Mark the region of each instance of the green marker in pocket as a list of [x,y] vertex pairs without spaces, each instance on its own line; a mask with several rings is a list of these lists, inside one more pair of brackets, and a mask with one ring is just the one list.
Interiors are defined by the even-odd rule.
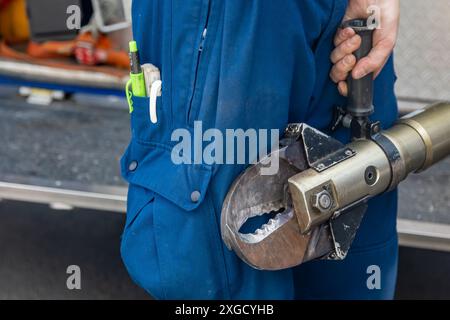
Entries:
[[132,41],[129,43],[130,53],[130,64],[131,70],[130,74],[132,91],[133,95],[139,97],[147,97],[144,75],[140,64],[139,53],[138,55],[137,45],[136,41]]

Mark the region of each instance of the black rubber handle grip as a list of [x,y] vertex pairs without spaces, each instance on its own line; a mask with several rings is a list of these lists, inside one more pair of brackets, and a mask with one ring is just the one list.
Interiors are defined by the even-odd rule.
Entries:
[[[352,75],[350,74],[347,79],[348,91],[348,101],[347,112],[353,116],[358,117],[366,117],[373,113],[374,110],[373,105],[373,73],[371,73],[358,80],[353,79]],[[347,21],[342,24],[342,28],[350,27],[354,29],[357,34],[361,36],[362,40],[360,48],[354,53],[357,61],[366,56],[367,56],[372,48],[373,40],[373,28],[368,28],[366,19],[356,19]]]

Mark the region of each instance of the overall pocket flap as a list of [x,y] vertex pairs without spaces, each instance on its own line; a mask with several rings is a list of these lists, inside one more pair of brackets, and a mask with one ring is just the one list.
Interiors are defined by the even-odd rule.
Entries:
[[121,160],[122,177],[131,184],[134,184],[150,190],[161,196],[173,202],[182,208],[187,211],[192,211],[200,205],[204,198],[212,173],[212,167],[206,165],[184,164],[173,164],[171,157],[171,148],[163,144],[149,142],[147,143],[138,142],[132,139],[124,155]]

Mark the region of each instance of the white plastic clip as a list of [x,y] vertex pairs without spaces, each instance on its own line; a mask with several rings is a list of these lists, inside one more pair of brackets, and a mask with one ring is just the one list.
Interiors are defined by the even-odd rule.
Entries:
[[161,96],[161,89],[162,85],[160,71],[155,65],[148,63],[141,66],[144,74],[147,92],[149,95],[149,111],[150,119],[153,124],[157,123],[156,101],[158,96]]
[[150,119],[153,124],[157,123],[157,115],[156,108],[157,96],[161,96],[162,92],[161,91],[162,85],[162,81],[161,80],[157,80],[152,83],[150,93],[149,105],[149,109]]

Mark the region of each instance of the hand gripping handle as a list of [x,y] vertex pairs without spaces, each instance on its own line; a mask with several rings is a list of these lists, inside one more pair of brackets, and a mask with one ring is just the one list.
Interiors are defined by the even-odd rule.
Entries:
[[[354,79],[350,73],[347,79],[348,91],[348,99],[347,112],[353,116],[358,117],[366,117],[373,113],[374,110],[373,105],[373,72],[360,79]],[[360,48],[354,52],[357,61],[367,56],[372,48],[373,40],[373,33],[374,29],[370,26],[368,26],[366,19],[356,19],[352,20],[348,20],[342,24],[342,28],[350,27],[354,29],[356,33],[361,36],[362,40]]]

